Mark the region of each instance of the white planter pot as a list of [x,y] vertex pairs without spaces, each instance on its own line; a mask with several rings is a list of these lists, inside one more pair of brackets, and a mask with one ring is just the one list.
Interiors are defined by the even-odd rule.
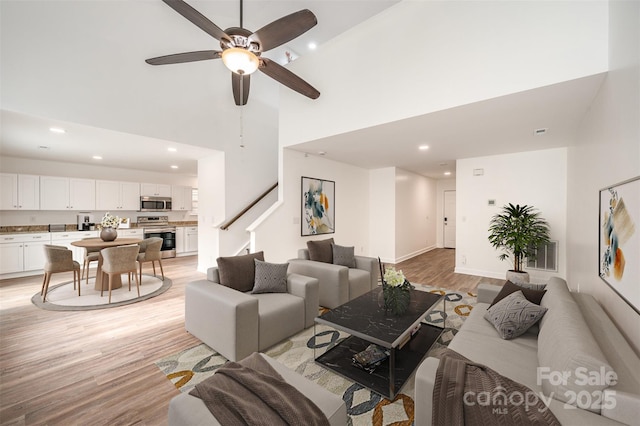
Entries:
[[530,282],[529,273],[527,272],[518,272],[510,270],[506,272],[506,279],[512,282],[513,283],[528,283]]

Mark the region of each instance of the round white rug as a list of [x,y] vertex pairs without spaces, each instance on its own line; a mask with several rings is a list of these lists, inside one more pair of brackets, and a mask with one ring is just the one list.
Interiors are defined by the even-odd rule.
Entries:
[[90,277],[87,285],[85,280],[81,280],[81,296],[78,296],[78,290],[74,288],[73,281],[66,282],[49,288],[46,302],[42,303],[42,297],[38,291],[32,298],[32,303],[38,307],[47,310],[70,311],[89,310],[109,308],[135,303],[152,298],[163,293],[171,287],[172,282],[169,278],[165,277],[164,281],[159,277],[143,274],[140,284],[140,298],[138,295],[135,281],[132,277],[131,292],[128,285],[127,274],[122,274],[122,288],[112,290],[111,304],[108,303],[108,290],[104,290],[102,298],[100,292],[94,289],[96,279]]

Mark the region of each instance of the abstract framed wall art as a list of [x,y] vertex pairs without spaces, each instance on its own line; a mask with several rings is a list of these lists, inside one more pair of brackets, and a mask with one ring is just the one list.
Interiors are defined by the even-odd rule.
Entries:
[[303,176],[301,183],[302,192],[301,205],[301,235],[304,236],[335,233],[335,182],[321,179],[306,177]]
[[628,180],[600,190],[599,195],[599,276],[607,284],[637,312],[640,313],[640,176]]

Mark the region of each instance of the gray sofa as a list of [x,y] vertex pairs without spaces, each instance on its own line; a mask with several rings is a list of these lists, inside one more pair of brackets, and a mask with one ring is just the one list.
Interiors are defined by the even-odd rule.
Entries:
[[[265,355],[261,354],[269,363],[283,378],[287,382],[316,404],[327,417],[331,425],[338,426],[343,426],[347,424],[347,418],[346,405],[340,396],[332,393],[282,365],[278,362]],[[170,401],[168,417],[168,425],[173,426],[183,426],[220,425],[217,420],[211,413],[202,400],[186,393],[181,393]]]
[[208,268],[207,280],[200,280],[188,283],[185,289],[185,328],[190,333],[231,361],[239,361],[254,352],[262,351],[314,324],[314,319],[318,314],[318,280],[310,277],[289,273],[287,277],[287,293],[271,293],[255,294],[245,293],[219,284],[218,267]]
[[355,256],[355,269],[340,265],[310,260],[308,249],[299,249],[298,258],[289,260],[289,272],[316,278],[319,282],[319,305],[331,309],[335,308],[375,288],[378,280],[378,264],[375,258],[360,256]]
[[[569,292],[565,281],[559,278],[551,278],[540,305],[548,309],[539,324],[522,335],[511,340],[502,340],[493,325],[484,318],[487,309],[502,287],[480,283],[478,290],[478,303],[450,344],[449,348],[478,363],[486,365],[501,374],[530,388],[538,395],[553,396],[548,407],[563,425],[603,425],[640,424],[640,360],[613,323],[593,297],[585,294]],[[432,425],[432,407],[433,387],[439,360],[431,357],[424,360],[416,372],[415,385],[415,426]],[[580,377],[576,374],[570,377],[580,378],[595,371],[599,373],[609,370],[608,365],[617,375],[617,384],[600,389],[580,387],[581,383],[554,381],[548,379],[553,372],[581,372]],[[578,408],[565,399],[575,394],[582,402],[582,408]],[[600,398],[604,405],[600,411],[588,403]]]

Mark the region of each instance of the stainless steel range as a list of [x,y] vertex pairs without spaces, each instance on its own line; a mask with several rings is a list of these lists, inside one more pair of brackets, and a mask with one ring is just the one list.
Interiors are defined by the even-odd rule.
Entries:
[[163,242],[161,252],[163,258],[171,258],[176,257],[176,226],[169,226],[168,216],[141,216],[137,218],[137,226],[143,228],[144,238],[159,237],[163,239]]

